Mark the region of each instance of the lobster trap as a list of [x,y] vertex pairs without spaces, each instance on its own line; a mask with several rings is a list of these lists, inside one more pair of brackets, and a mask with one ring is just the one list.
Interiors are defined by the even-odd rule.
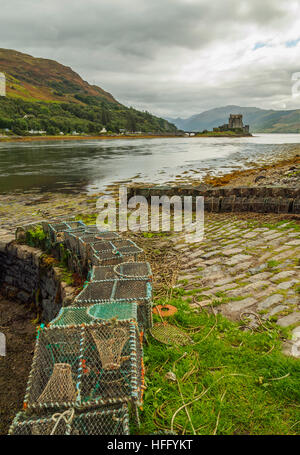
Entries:
[[70,328],[66,330],[57,327],[42,330],[38,336],[36,343],[34,356],[25,396],[24,405],[25,409],[35,409],[67,407],[71,407],[75,405],[78,399],[78,391],[77,386],[80,363],[80,350],[82,334],[80,328]]
[[89,246],[89,251],[88,256],[90,265],[94,266],[109,265],[115,265],[119,264],[123,262],[137,262],[141,254],[143,254],[143,250],[136,245],[133,241],[121,239],[117,240],[110,241],[111,246],[107,249],[104,249],[102,244],[95,243]]
[[138,323],[141,328],[148,328],[152,326],[152,287],[149,281],[142,279],[113,279],[115,280],[94,281],[90,282],[75,298],[74,305],[81,306],[92,305],[92,304],[118,301],[119,302],[137,302],[138,306],[137,317]]
[[110,251],[114,249],[113,245],[110,243],[110,239],[118,238],[118,234],[109,232],[95,233],[91,233],[87,232],[82,235],[77,237],[77,244],[75,248],[76,248],[75,252],[84,260],[86,260],[91,246],[100,243],[99,247],[104,251]]
[[141,402],[143,381],[142,372],[142,349],[138,330],[135,322],[121,321],[109,321],[105,323],[98,323],[86,326],[85,331],[85,335],[82,347],[82,372],[80,390],[82,402],[84,403],[88,402],[102,405],[111,404],[122,401],[133,401],[136,405]]
[[76,307],[70,306],[61,308],[57,316],[50,323],[50,327],[65,326],[78,326],[82,324],[88,324],[94,322],[94,318],[89,315],[87,307]]
[[150,265],[148,262],[125,262],[115,266],[114,269],[115,274],[122,278],[133,278],[146,279],[151,280],[152,278],[152,273]]
[[47,232],[50,238],[51,242],[55,243],[59,242],[63,242],[65,237],[65,232],[71,232],[69,231],[78,232],[84,232],[85,228],[85,224],[81,221],[65,221],[63,222],[53,223],[49,223],[47,227]]
[[124,302],[112,302],[110,303],[103,303],[90,306],[80,307],[75,307],[71,306],[62,308],[57,316],[50,324],[51,327],[62,326],[70,326],[93,323],[100,320],[108,320],[112,319],[119,320],[130,320],[137,321],[137,304],[134,302],[130,303]]
[[126,405],[120,405],[110,409],[98,409],[88,412],[76,412],[72,407],[71,409],[60,413],[48,414],[42,417],[29,417],[23,412],[17,414],[9,430],[9,435],[129,435],[129,422],[128,409]]
[[64,409],[73,408],[80,409],[94,407],[99,404],[107,406],[122,402],[133,401],[136,405],[141,402],[143,381],[142,374],[142,350],[140,337],[135,322],[129,321],[110,321],[79,326],[58,326],[45,329],[41,331],[37,340],[32,367],[29,377],[24,403],[24,409],[40,412],[50,409]]
[[149,280],[149,282],[152,278],[152,274],[150,264],[146,262],[124,262],[113,266],[94,266],[91,272],[90,281],[99,281],[120,278],[124,279],[129,278],[135,278]]
[[99,303],[91,306],[87,308],[87,312],[89,316],[95,320],[109,320],[113,319],[123,321],[121,320],[126,320],[137,321],[137,306],[136,302],[130,302],[132,303],[114,301],[109,303]]
[[[90,258],[89,263],[89,267],[98,266],[116,265],[124,261],[124,257],[121,253],[116,250],[111,250],[113,251],[104,251],[99,254],[93,254]],[[134,260],[134,256],[130,256],[130,259]]]

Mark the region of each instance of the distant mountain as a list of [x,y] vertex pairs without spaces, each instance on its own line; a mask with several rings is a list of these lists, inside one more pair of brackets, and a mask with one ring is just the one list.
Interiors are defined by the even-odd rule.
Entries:
[[89,133],[98,133],[103,127],[114,132],[124,129],[131,131],[156,132],[171,132],[176,131],[176,127],[164,119],[156,117],[147,112],[143,112],[125,106],[120,103],[109,93],[97,86],[89,84],[70,68],[52,60],[37,58],[14,50],[0,49],[0,72],[5,73],[7,97],[0,97],[0,130],[6,128],[12,129],[16,134],[21,134],[31,129],[36,130],[46,130],[48,134],[57,134],[61,131],[65,133],[75,131]]
[[192,116],[186,119],[177,118],[168,120],[176,125],[180,129],[187,131],[203,131],[204,129],[211,130],[215,127],[227,123],[230,114],[242,114],[244,124],[250,124],[250,132],[281,133],[300,133],[300,109],[296,110],[283,110],[279,111],[275,110],[266,110],[254,107],[243,107],[232,105],[213,109]]

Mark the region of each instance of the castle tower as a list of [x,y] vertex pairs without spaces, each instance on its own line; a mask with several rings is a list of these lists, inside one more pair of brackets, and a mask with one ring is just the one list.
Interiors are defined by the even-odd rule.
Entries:
[[242,114],[230,114],[229,121],[229,129],[234,129],[236,128],[243,129],[243,122],[242,118],[243,118]]
[[0,96],[4,96],[5,98],[6,94],[6,79],[5,74],[0,72]]

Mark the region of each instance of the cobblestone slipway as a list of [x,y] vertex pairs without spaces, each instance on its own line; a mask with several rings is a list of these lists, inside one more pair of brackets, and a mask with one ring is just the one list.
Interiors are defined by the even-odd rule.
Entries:
[[[212,218],[206,215],[204,239],[198,244],[192,244],[186,243],[184,235],[176,236],[172,238],[173,243],[181,258],[181,268],[176,286],[184,288],[184,299],[188,301],[193,308],[214,304],[216,311],[232,319],[239,319],[243,312],[256,312],[262,319],[271,319],[277,321],[280,326],[292,328],[293,339],[285,344],[284,349],[286,353],[300,358],[300,232],[287,223],[274,227],[259,227],[247,220],[243,220],[228,214]],[[245,315],[251,317],[254,326],[258,318],[250,313]]]

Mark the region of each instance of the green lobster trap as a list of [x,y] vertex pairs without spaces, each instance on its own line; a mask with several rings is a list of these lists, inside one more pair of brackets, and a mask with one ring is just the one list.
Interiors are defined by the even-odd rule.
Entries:
[[137,302],[138,306],[137,317],[138,323],[140,328],[147,328],[152,327],[152,288],[151,284],[148,280],[135,278],[137,279],[120,279],[97,281],[90,282],[77,296],[74,301],[73,305],[81,307],[98,303],[117,302]]
[[118,239],[118,234],[111,232],[101,232],[97,233],[84,233],[84,235],[78,236],[77,243],[77,249],[76,253],[83,259],[86,260],[90,247],[95,244],[100,244],[99,247],[104,251],[110,251],[114,249],[113,245],[110,243],[110,239]]
[[111,280],[116,278],[116,275],[114,269],[115,266],[111,265],[107,266],[93,266],[91,271],[90,272],[90,281],[96,281]]
[[90,258],[88,263],[88,267],[90,268],[94,266],[109,265],[115,265],[120,263],[124,261],[124,256],[117,250],[113,250],[111,251],[103,251],[99,254],[93,254]]
[[110,266],[93,266],[93,267],[90,273],[90,281],[97,281],[110,280],[119,278],[124,279],[129,278],[134,278],[143,279],[151,281],[152,279],[152,273],[151,268],[149,263],[145,262],[124,262],[119,264]]
[[143,380],[142,379],[142,349],[136,323],[131,321],[117,321],[112,320],[86,325],[69,327],[63,326],[50,327],[41,331],[37,340],[33,362],[27,386],[24,402],[24,409],[31,410],[39,413],[48,409],[88,408],[98,405],[113,405],[118,403],[132,401],[136,405],[141,402]]
[[141,279],[112,279],[114,280],[92,281],[75,297],[74,304],[90,305],[99,301],[112,300],[117,300],[136,301],[143,300],[147,301],[151,300],[152,294],[152,286],[147,280]]
[[110,241],[111,245],[111,248],[105,250],[102,245],[96,243],[89,246],[89,254],[88,252],[89,264],[92,266],[97,265],[95,266],[115,265],[119,264],[123,262],[131,262],[138,261],[139,257],[143,254],[143,250],[136,245],[133,241],[120,239],[115,241]]
[[98,303],[87,308],[87,312],[89,316],[94,320],[109,320],[113,319],[123,321],[121,320],[126,320],[137,321],[137,302],[123,302],[113,301],[115,302],[103,303]]
[[67,249],[69,253],[68,260],[68,265],[70,269],[84,276],[88,273],[88,250],[89,242],[101,242],[103,245],[103,247],[112,250],[112,247],[108,240],[101,240],[102,236],[114,237],[118,234],[108,232],[104,232],[92,233],[85,229],[84,231],[68,231],[64,233],[64,245]]
[[125,401],[132,401],[136,406],[141,403],[143,382],[142,371],[142,349],[138,332],[136,322],[120,321],[108,321],[104,323],[97,323],[86,326],[81,352],[82,358],[81,382],[80,386],[81,400],[83,404],[88,403],[105,405]]
[[65,232],[84,232],[85,228],[85,224],[81,221],[66,221],[62,222],[54,223],[49,223],[47,228],[47,232],[49,236],[52,243],[63,242],[65,237]]
[[100,320],[108,320],[112,319],[119,320],[130,320],[137,321],[137,304],[134,302],[130,303],[124,302],[113,302],[109,303],[101,303],[90,306],[78,307],[65,307],[60,310],[56,318],[51,321],[50,327],[63,326],[69,326],[93,323]]
[[82,324],[87,324],[91,323],[95,321],[93,317],[88,314],[88,307],[77,307],[69,306],[61,308],[58,314],[50,323],[50,327],[54,327],[61,326],[63,327],[68,326],[78,326]]
[[114,267],[114,271],[116,275],[122,278],[126,278],[131,279],[131,278],[146,279],[152,281],[152,273],[150,265],[148,262],[126,262],[119,264]]
[[81,328],[70,328],[66,330],[57,327],[55,328],[44,329],[38,334],[32,366],[28,381],[24,402],[24,409],[40,409],[67,407],[72,407],[77,403],[79,394],[77,386],[80,364],[80,353],[82,334]]
[[17,414],[9,430],[9,435],[129,435],[129,422],[128,407],[125,405],[120,405],[110,409],[98,409],[88,412],[80,412],[76,411],[72,408],[68,410],[51,414],[47,414],[42,417],[30,417],[23,412]]

